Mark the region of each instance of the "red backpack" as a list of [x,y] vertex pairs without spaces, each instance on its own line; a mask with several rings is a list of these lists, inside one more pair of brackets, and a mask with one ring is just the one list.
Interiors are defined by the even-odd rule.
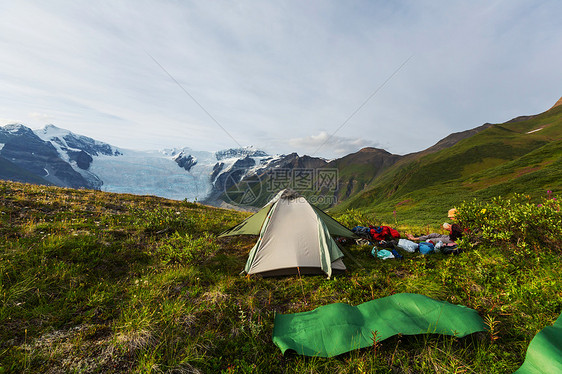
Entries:
[[385,240],[399,239],[400,235],[398,231],[390,227],[386,226],[369,226],[370,230],[370,233],[374,240],[380,241]]

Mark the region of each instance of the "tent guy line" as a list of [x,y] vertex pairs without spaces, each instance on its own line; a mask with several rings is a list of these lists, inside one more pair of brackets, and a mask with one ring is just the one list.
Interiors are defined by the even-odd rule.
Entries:
[[366,104],[386,85],[408,62],[414,55],[412,54],[374,91],[362,104],[358,106],[346,120],[326,139],[311,155],[312,156],[316,155],[319,150],[329,141],[335,136],[337,132],[347,124]]
[[183,91],[186,94],[210,117],[223,131],[226,134],[241,148],[243,147],[224,127],[220,124],[218,120],[197,101],[194,96],[189,93],[177,79],[165,69],[163,65],[158,62],[147,50],[143,51],[165,72]]

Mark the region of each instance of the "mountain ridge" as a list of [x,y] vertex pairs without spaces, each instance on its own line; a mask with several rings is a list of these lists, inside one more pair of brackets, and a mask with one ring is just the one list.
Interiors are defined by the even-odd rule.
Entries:
[[[364,147],[358,151],[328,162],[318,168],[323,169],[335,169],[337,176],[337,188],[315,186],[315,191],[305,190],[299,191],[304,195],[312,198],[322,196],[319,205],[324,208],[334,206],[364,191],[390,168],[399,167],[419,158],[452,147],[463,140],[471,137],[492,126],[491,124],[487,123],[475,128],[450,134],[442,139],[432,146],[424,150],[403,155],[393,154],[383,149],[371,147]],[[250,205],[254,207],[262,205],[266,202],[267,198],[258,198]],[[263,182],[263,175],[261,184],[272,184],[271,180],[267,179]],[[221,196],[223,200],[230,194],[226,193]],[[261,186],[260,191],[265,190]],[[241,183],[245,183],[242,178]]]
[[562,105],[562,97],[550,108],[551,109],[552,109],[560,105]]
[[[502,123],[489,125],[477,133],[459,141],[454,146],[408,159],[404,158],[388,169],[362,191],[334,206],[332,210],[341,212],[350,209],[375,212],[384,220],[391,221],[396,220],[396,214],[401,215],[424,217],[425,211],[434,210],[435,205],[441,207],[444,212],[463,201],[470,199],[488,199],[493,197],[515,193],[521,193],[537,197],[545,194],[547,190],[555,193],[562,190],[562,106],[557,106],[542,113],[515,121],[511,120]],[[436,217],[426,216],[427,221],[435,223]]]
[[[559,138],[561,98],[551,109],[536,115],[520,116],[499,124],[486,123],[471,129],[450,134],[424,150],[404,155],[397,155],[380,148],[366,147],[337,159],[330,160],[294,153],[272,156],[254,147],[232,148],[214,152],[196,151],[190,148],[143,151],[126,150],[50,125],[38,130],[32,130],[22,124],[10,124],[0,128],[0,178],[39,184],[51,184],[65,187],[98,189],[110,192],[124,192],[143,195],[155,195],[179,200],[188,199],[214,205],[235,204],[227,192],[246,183],[258,182],[259,190],[256,194],[266,191],[273,172],[283,170],[289,175],[306,171],[334,171],[337,179],[337,188],[322,186],[315,180],[314,188],[302,192],[306,196],[327,196],[331,198],[322,207],[340,210],[349,207],[369,207],[380,203],[380,199],[393,200],[419,190],[480,173],[518,159]],[[266,202],[269,195],[256,198],[251,205],[258,206]],[[373,204],[360,204],[359,200],[370,200]],[[463,179],[464,185],[476,185]]]

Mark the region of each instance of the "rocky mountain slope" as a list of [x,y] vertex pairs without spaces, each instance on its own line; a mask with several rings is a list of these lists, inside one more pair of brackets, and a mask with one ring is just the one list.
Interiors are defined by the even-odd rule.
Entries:
[[[90,180],[74,168],[71,163],[77,164],[78,159],[82,163],[82,154],[77,151],[70,156],[67,152],[66,157],[60,152],[61,146],[54,147],[53,143],[44,141],[32,130],[22,124],[11,124],[0,128],[0,157],[4,165],[12,165],[16,168],[17,180],[34,183],[44,180],[51,184],[75,188],[94,188],[99,187],[94,179]],[[71,153],[76,149],[65,148]],[[72,162],[69,157],[74,158]],[[2,174],[6,172],[4,168]]]

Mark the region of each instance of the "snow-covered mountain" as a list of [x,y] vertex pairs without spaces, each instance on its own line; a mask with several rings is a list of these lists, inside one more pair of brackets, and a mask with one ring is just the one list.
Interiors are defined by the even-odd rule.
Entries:
[[118,149],[107,144],[82,135],[78,135],[50,124],[39,130],[35,130],[34,133],[45,142],[51,144],[57,151],[60,158],[66,162],[87,181],[92,188],[99,189],[103,184],[103,180],[97,175],[90,170],[93,161],[93,157],[105,156],[117,156],[122,154]]
[[[90,181],[74,168],[65,158],[71,157],[63,154],[50,142],[44,141],[32,130],[21,124],[10,124],[0,128],[0,159],[2,167],[0,171],[0,177],[24,182],[37,183],[45,183],[76,188],[96,188],[97,184],[94,178]],[[80,156],[76,154],[76,161]]]
[[[215,152],[198,151],[188,148],[153,151],[140,151],[123,149],[50,125],[34,131],[21,124],[15,124],[0,127],[0,178],[40,184],[42,180],[55,185],[79,188],[90,188],[111,192],[153,195],[180,200],[186,199],[190,201],[216,199],[228,188],[249,174],[263,171],[271,165],[277,164],[286,156],[271,156],[263,151],[250,147],[228,149]],[[2,168],[13,170],[12,166],[17,169],[17,173],[3,173]],[[29,175],[35,176],[31,181]]]

